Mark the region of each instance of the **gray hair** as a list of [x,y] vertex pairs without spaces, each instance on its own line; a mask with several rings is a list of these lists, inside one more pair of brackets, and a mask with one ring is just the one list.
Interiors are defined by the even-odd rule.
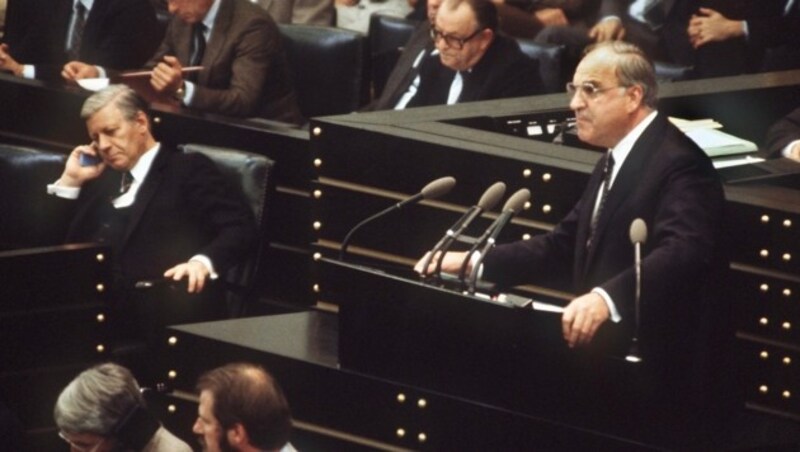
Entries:
[[612,41],[604,41],[587,47],[584,55],[599,49],[606,49],[615,55],[615,72],[621,86],[640,86],[643,91],[643,104],[652,109],[655,109],[658,101],[658,87],[653,63],[638,46],[624,41],[614,40]]
[[64,388],[58,398],[54,408],[54,419],[59,429],[69,433],[91,433],[103,436],[109,436],[117,424],[137,405],[144,406],[145,403],[138,384],[130,371],[126,368],[113,363],[104,363],[83,371]]
[[93,94],[84,102],[81,112],[81,118],[86,120],[103,108],[110,104],[115,104],[126,120],[133,120],[139,111],[147,113],[147,104],[134,90],[127,86],[122,84],[113,84]]

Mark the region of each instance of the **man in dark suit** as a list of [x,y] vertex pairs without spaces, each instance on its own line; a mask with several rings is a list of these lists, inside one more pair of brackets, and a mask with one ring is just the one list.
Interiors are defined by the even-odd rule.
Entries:
[[[619,41],[598,44],[579,64],[570,87],[572,98],[570,106],[576,115],[578,138],[587,143],[609,149],[596,166],[581,199],[551,232],[494,248],[483,259],[482,277],[505,287],[520,284],[562,282],[576,297],[565,306],[562,318],[563,337],[569,347],[587,347],[624,355],[636,326],[634,252],[628,232],[634,219],[642,218],[650,231],[642,250],[641,331],[638,338],[643,359],[670,377],[663,380],[671,384],[683,376],[693,383],[689,370],[707,343],[696,339],[725,314],[701,294],[714,271],[722,270],[718,253],[724,201],[721,184],[708,156],[656,110],[656,84],[653,66],[636,46]],[[465,253],[447,253],[443,268],[454,273],[460,268]]]
[[[168,5],[172,17],[161,45],[145,66],[154,69],[150,84],[157,93],[175,98],[184,105],[198,110],[240,117],[257,117],[293,123],[303,123],[297,102],[277,25],[263,9],[246,0],[171,0]],[[76,79],[98,76],[98,68],[83,64],[75,64],[70,67],[68,77]],[[194,80],[181,74],[181,68],[196,65],[204,66]]]
[[[109,244],[113,250],[114,294],[121,314],[135,308],[129,305],[134,283],[140,280],[169,278],[175,281],[186,280],[186,290],[191,294],[203,293],[204,297],[194,295],[189,297],[194,313],[201,317],[214,317],[224,313],[223,299],[219,294],[221,288],[208,283],[243,259],[254,242],[256,231],[253,215],[243,198],[223,177],[213,162],[200,154],[185,154],[166,144],[156,142],[152,135],[144,101],[125,85],[114,85],[87,98],[82,111],[93,144],[76,147],[70,154],[60,180],[46,188],[54,196],[54,216],[66,219],[57,223],[66,227],[66,242],[96,242]],[[84,161],[93,157],[99,158],[97,164]]]
[[162,34],[150,0],[16,0],[9,5],[7,25],[0,52],[0,68],[16,75],[46,80],[59,80],[63,66],[71,60],[79,60],[113,69],[120,70],[140,67],[154,51]]
[[488,0],[444,0],[439,8],[429,32],[428,43],[420,50],[426,38],[418,31],[414,36],[392,73],[381,96],[369,109],[373,110],[392,109],[402,109],[410,107],[448,104],[531,95],[539,93],[541,89],[537,63],[522,53],[515,41],[497,35],[497,15],[495,6]]
[[794,110],[786,116],[778,121],[769,129],[766,139],[766,146],[762,153],[765,158],[774,158],[785,157],[800,162],[800,108]]

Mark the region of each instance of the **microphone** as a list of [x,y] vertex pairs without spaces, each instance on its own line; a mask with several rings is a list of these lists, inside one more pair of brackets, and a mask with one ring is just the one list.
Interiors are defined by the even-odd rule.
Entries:
[[635,318],[634,333],[631,346],[629,352],[625,357],[626,361],[637,363],[642,361],[639,349],[638,339],[640,324],[640,309],[641,287],[641,246],[646,242],[647,236],[647,227],[645,222],[640,218],[636,218],[631,224],[629,232],[630,240],[634,246],[635,276]]
[[445,254],[454,241],[458,238],[474,219],[478,217],[483,211],[492,209],[502,197],[505,191],[506,185],[501,182],[496,182],[486,190],[480,199],[477,205],[471,207],[447,230],[445,234],[433,248],[423,262],[422,271],[422,276],[426,276],[428,267],[431,261],[437,253],[442,254],[437,261],[435,275],[440,273],[442,261]]
[[[529,201],[531,194],[528,189],[520,189],[511,196],[506,202],[499,216],[476,241],[466,255],[461,267],[459,274],[459,280],[463,281],[471,258],[479,246],[485,244],[478,261],[475,267],[479,266],[488,249],[492,247],[503,228],[508,224],[513,217],[523,209],[525,204]],[[470,280],[469,287],[470,293],[474,293],[475,284],[477,277],[477,271],[474,267]]]
[[410,204],[416,203],[423,199],[434,199],[449,193],[456,183],[455,178],[448,176],[434,180],[423,187],[420,192],[393,205],[361,221],[348,232],[343,241],[340,249],[339,260],[343,262],[350,241],[354,233],[364,225],[393,211],[398,210]]

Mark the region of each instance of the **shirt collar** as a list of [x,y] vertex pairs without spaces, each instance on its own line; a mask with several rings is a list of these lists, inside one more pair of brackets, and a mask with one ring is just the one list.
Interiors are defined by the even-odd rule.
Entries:
[[91,11],[93,5],[95,0],[75,0],[73,4],[73,10],[77,5],[78,3],[82,3],[83,5],[86,9],[86,11]]
[[146,151],[139,159],[130,172],[134,179],[140,183],[143,182],[149,171],[156,156],[160,149],[160,143],[156,143],[156,145]]
[[610,150],[614,159],[614,167],[611,178],[612,182],[622,166],[625,160],[630,153],[634,145],[638,140],[644,131],[653,121],[657,115],[657,111],[654,110],[635,126],[615,147]]
[[212,29],[218,13],[221,1],[222,0],[214,0],[209,10],[206,15],[202,21],[206,28],[210,32],[211,28]]

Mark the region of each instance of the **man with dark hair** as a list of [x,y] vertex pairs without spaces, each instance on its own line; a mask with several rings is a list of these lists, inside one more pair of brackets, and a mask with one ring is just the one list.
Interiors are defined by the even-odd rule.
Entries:
[[225,315],[222,288],[210,283],[219,273],[223,274],[246,256],[256,236],[255,221],[242,193],[225,178],[213,162],[202,154],[181,152],[173,146],[157,142],[151,132],[151,124],[144,101],[126,85],[112,85],[85,100],[82,111],[92,143],[76,147],[70,154],[60,179],[46,188],[54,196],[52,207],[55,217],[64,220],[53,222],[55,227],[66,229],[65,242],[96,242],[109,244],[113,251],[113,298],[114,318],[128,323],[132,314],[142,308],[131,300],[136,281],[168,278],[175,281],[186,280],[189,296],[178,302],[179,291],[174,292],[176,299],[162,307],[176,317],[171,319],[157,318],[152,320],[182,322],[208,320]]
[[198,417],[193,427],[193,431],[198,437],[204,451],[212,452],[221,451],[278,451],[287,452],[295,450],[288,442],[291,426],[291,416],[288,404],[278,383],[264,368],[253,364],[243,363],[233,363],[214,369],[204,374],[198,379],[197,388],[200,393],[200,403],[198,409]]
[[148,59],[157,46],[161,33],[151,0],[15,0],[9,3],[5,32],[0,47],[0,69],[21,77],[48,80],[60,80],[63,66],[70,61],[79,60],[117,70],[138,68]]
[[[259,117],[292,123],[302,123],[280,34],[276,24],[266,11],[247,0],[168,0],[168,8],[172,16],[161,44],[145,66],[154,70],[149,85],[161,96],[172,97],[185,106],[203,111],[238,117]],[[100,75],[100,68],[80,62],[75,62],[64,68],[64,78],[76,80]],[[188,66],[203,66],[202,70],[194,76],[183,75],[182,69]]]
[[411,59],[404,52],[394,69],[379,99],[370,106],[371,110],[404,109],[409,107],[450,104],[539,94],[541,86],[537,62],[523,54],[514,40],[497,35],[497,14],[495,6],[488,0],[444,0],[439,7],[430,28],[430,42]]

